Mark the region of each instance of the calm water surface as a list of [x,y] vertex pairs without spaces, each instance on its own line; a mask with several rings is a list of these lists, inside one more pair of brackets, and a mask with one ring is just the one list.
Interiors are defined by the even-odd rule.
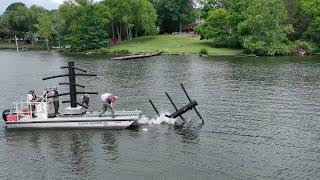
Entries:
[[[147,101],[150,97],[162,112],[170,112],[174,111],[164,94],[165,90],[170,94],[179,107],[188,102],[179,86],[180,82],[184,83],[191,97],[197,100],[199,104],[198,109],[206,121],[204,127],[199,127],[200,121],[192,111],[183,116],[190,122],[183,129],[177,129],[167,124],[145,124],[134,130],[113,131],[101,130],[60,130],[10,131],[0,127],[0,179],[128,179],[132,180],[151,179],[320,179],[320,57],[280,57],[256,58],[222,57],[202,58],[195,56],[163,56],[131,61],[113,61],[106,57],[65,56],[52,52],[19,52],[3,50],[0,53],[0,111],[12,106],[10,102],[20,100],[20,95],[25,96],[28,89],[32,88],[39,92],[48,86],[67,81],[62,78],[43,82],[41,78],[64,72],[58,67],[66,65],[68,61],[74,61],[79,68],[87,69],[90,73],[96,73],[99,77],[78,78],[78,83],[86,85],[88,91],[110,92],[118,95],[117,109],[126,110],[140,109],[149,120],[156,115]],[[101,103],[98,96],[91,96],[93,109],[101,109]],[[60,92],[64,92],[66,87],[59,87]]]

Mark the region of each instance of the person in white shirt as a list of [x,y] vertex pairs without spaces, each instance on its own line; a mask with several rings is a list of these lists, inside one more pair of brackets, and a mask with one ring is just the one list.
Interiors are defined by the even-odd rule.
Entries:
[[102,114],[109,110],[110,108],[112,115],[112,117],[116,117],[114,115],[115,110],[114,105],[115,102],[118,98],[118,96],[115,96],[109,93],[105,93],[101,95],[101,100],[104,102],[103,105],[102,113],[100,114]]

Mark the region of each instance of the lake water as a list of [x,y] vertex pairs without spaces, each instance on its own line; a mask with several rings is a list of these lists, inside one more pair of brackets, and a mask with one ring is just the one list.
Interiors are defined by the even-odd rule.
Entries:
[[[138,129],[117,131],[99,130],[23,130],[18,131],[6,130],[1,121],[0,136],[0,179],[128,179],[132,180],[149,179],[299,179],[320,179],[320,57],[264,57],[254,58],[232,57],[217,57],[203,58],[196,56],[162,56],[130,61],[114,61],[106,57],[68,56],[46,51],[20,52],[0,50],[0,102],[0,111],[14,106],[10,103],[20,99],[21,95],[25,97],[28,89],[33,88],[40,94],[45,87],[67,81],[63,78],[52,80],[42,81],[43,77],[59,74],[65,71],[59,67],[66,65],[68,61],[75,61],[75,65],[99,76],[87,78],[79,77],[77,83],[85,85],[87,91],[110,92],[119,96],[116,106],[118,110],[142,110],[145,117],[140,120],[141,124]],[[193,111],[184,115],[188,122],[182,129],[175,128],[170,124],[160,122],[167,119],[154,120],[155,114],[147,99],[151,99],[162,113],[173,112],[173,108],[164,94],[168,92],[179,107],[185,105],[188,101],[180,87],[180,82],[184,84],[191,97],[199,102],[197,108],[206,121],[201,128],[201,122]],[[101,109],[101,103],[98,96],[91,95],[92,109]],[[60,92],[64,92],[66,87],[59,87]]]

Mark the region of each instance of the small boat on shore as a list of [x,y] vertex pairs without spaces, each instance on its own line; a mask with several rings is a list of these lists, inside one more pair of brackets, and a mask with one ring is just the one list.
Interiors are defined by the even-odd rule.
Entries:
[[[142,112],[137,110],[133,111],[115,111],[114,113],[108,112],[102,113],[98,111],[87,111],[86,107],[77,102],[77,94],[99,94],[95,92],[76,92],[76,86],[84,88],[84,86],[75,83],[75,76],[95,76],[91,74],[75,74],[75,69],[84,72],[87,71],[74,67],[74,62],[69,62],[67,67],[61,67],[64,68],[68,68],[69,73],[67,74],[43,78],[43,80],[51,79],[60,77],[69,76],[69,83],[60,83],[59,85],[70,85],[70,92],[59,94],[59,96],[70,95],[70,101],[62,101],[62,103],[71,103],[61,114],[53,114],[49,113],[49,102],[47,98],[43,99],[38,102],[28,102],[21,99],[19,102],[14,102],[15,109],[8,109],[4,110],[2,115],[5,122],[6,128],[11,129],[45,128],[67,129],[74,128],[93,128],[116,129],[124,129],[130,126],[139,124],[137,122],[140,118]],[[35,107],[34,110],[30,107]],[[52,98],[53,97],[48,96],[48,98]]]
[[161,54],[161,52],[156,52],[154,53],[148,53],[135,55],[125,56],[111,58],[111,60],[124,60],[135,59],[144,58],[148,57],[157,56]]

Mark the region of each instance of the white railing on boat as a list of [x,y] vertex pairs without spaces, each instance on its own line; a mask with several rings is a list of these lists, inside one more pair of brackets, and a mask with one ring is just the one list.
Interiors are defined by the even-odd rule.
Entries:
[[[15,114],[17,117],[18,120],[20,117],[24,117],[29,116],[31,117],[33,113],[38,113],[36,114],[44,113],[47,117],[47,99],[45,98],[40,101],[36,102],[32,102],[22,101],[24,100],[13,102],[14,106],[15,104],[15,109],[10,111],[10,114]],[[36,106],[35,107],[34,111],[32,111],[32,106]]]

